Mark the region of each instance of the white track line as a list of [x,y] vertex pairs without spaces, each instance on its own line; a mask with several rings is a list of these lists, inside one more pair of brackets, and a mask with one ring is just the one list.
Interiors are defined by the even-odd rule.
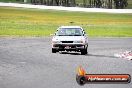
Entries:
[[52,6],[38,5],[25,4],[11,3],[6,3],[0,2],[0,6],[6,6],[15,7],[30,8],[44,9],[59,10],[70,11],[74,11],[89,12],[96,12],[111,13],[132,13],[132,9],[110,9],[96,8],[88,8],[74,7],[68,7],[56,6]]

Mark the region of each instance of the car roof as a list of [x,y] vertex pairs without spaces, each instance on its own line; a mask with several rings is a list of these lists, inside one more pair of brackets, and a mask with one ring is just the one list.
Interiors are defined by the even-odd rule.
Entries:
[[82,27],[78,26],[61,26],[58,28],[81,28],[82,30]]

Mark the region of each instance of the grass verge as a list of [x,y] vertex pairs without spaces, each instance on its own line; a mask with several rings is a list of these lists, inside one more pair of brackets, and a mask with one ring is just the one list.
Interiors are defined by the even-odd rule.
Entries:
[[85,29],[89,36],[94,37],[132,37],[132,14],[117,14],[99,13],[93,13],[79,12],[61,11],[49,10],[31,9],[20,8],[6,7],[0,7],[0,36],[49,36],[49,35],[54,33],[59,26],[64,25],[77,25],[81,26]]

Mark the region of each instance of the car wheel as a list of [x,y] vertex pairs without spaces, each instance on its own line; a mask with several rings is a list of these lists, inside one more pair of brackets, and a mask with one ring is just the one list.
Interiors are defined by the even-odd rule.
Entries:
[[88,54],[87,47],[85,50],[85,54]]
[[86,51],[85,49],[83,50],[81,50],[81,55],[85,55]]
[[87,48],[82,50],[81,51],[81,55],[84,55],[88,53]]
[[54,50],[52,47],[52,53],[56,53],[57,52],[55,48]]

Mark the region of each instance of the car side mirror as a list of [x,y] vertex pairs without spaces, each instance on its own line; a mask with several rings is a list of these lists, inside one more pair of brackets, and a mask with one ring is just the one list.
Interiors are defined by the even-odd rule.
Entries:
[[87,35],[86,34],[83,30],[83,36]]
[[50,34],[50,36],[54,36],[54,34]]
[[87,36],[89,35],[85,33],[82,35]]
[[56,31],[54,34],[50,34],[50,36],[55,36],[56,35]]

